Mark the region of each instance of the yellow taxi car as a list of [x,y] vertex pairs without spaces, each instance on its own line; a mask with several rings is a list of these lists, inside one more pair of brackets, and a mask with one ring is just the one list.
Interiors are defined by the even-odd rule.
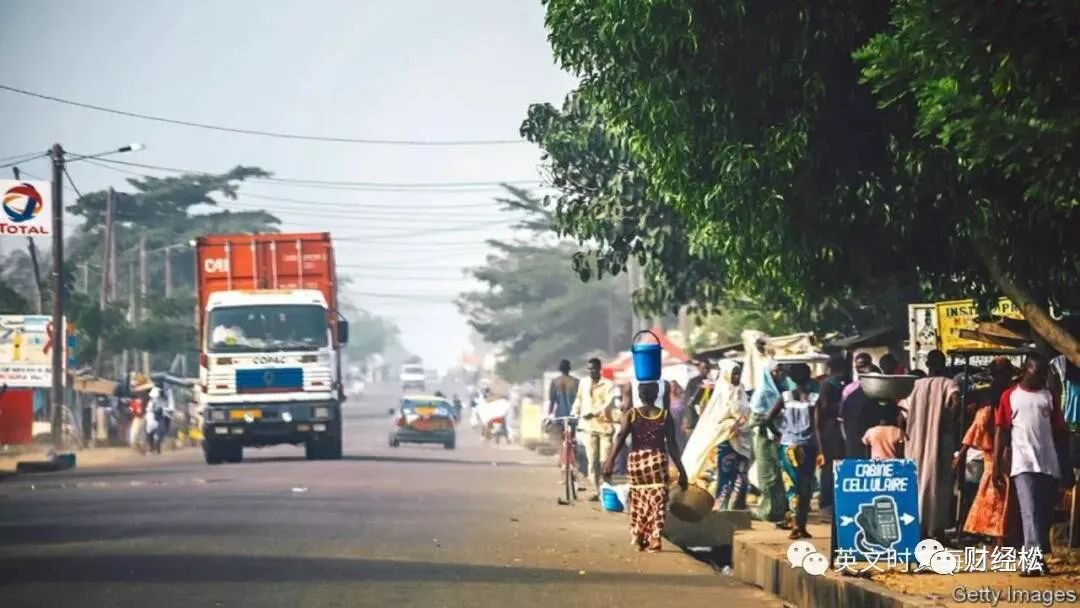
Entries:
[[389,435],[389,445],[396,448],[402,443],[427,444],[441,444],[447,449],[453,449],[457,446],[453,403],[443,397],[426,395],[408,395],[403,397],[395,419],[396,427]]

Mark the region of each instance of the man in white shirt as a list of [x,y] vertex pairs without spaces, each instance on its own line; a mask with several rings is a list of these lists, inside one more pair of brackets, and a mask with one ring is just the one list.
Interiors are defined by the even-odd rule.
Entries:
[[[1034,353],[1025,362],[1021,382],[1003,393],[996,415],[995,462],[1004,462],[1005,449],[1009,448],[1011,454],[1009,468],[999,467],[999,475],[1010,477],[1015,488],[1020,509],[1025,547],[1030,550],[1038,548],[1045,557],[1051,550],[1049,535],[1054,507],[1056,503],[1058,482],[1062,477],[1056,444],[1063,443],[1065,432],[1065,423],[1059,403],[1046,387],[1049,369],[1046,359]],[[1029,576],[1048,573],[1044,562],[1041,567],[1020,574]]]
[[579,383],[577,394],[571,409],[571,415],[580,417],[579,431],[586,434],[586,443],[589,471],[597,494],[591,497],[590,501],[598,501],[602,475],[602,467],[611,451],[614,432],[614,420],[618,390],[614,382],[601,376],[601,363],[598,358],[588,360],[588,376]]

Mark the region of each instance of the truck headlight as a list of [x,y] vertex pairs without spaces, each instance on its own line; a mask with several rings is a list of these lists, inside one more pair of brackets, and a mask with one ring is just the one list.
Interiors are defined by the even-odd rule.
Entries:
[[329,408],[325,407],[315,407],[313,410],[313,417],[317,419],[324,419],[330,417],[330,412]]
[[290,423],[293,419],[292,415],[288,412],[282,412],[281,417],[282,421],[286,423]]
[[211,421],[216,422],[222,422],[226,421],[227,417],[227,412],[224,410],[211,410]]

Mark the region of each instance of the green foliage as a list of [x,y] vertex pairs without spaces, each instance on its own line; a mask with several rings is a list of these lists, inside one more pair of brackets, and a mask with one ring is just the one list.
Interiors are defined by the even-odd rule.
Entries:
[[[750,294],[770,310],[784,310],[800,318],[855,317],[849,302],[886,301],[884,294],[907,296],[917,289],[935,297],[997,293],[987,261],[974,253],[977,244],[992,243],[1008,277],[1039,297],[1075,301],[1080,280],[1077,135],[1076,29],[1080,20],[1073,2],[1008,2],[1002,7],[947,1],[774,3],[744,0],[627,2],[618,0],[546,0],[547,22],[556,58],[583,81],[562,112],[533,107],[523,131],[545,148],[564,201],[579,196],[574,229],[619,251],[647,256],[666,246],[648,231],[643,238],[603,241],[604,228],[581,219],[591,209],[600,217],[615,217],[613,207],[648,213],[650,229],[666,223],[662,211],[673,207],[686,227],[688,253],[707,262],[706,284],[716,283],[714,294]],[[668,254],[652,255],[671,277],[681,271],[697,279],[698,270]],[[618,170],[593,162],[605,145]],[[600,184],[579,181],[581,173],[600,172]],[[635,190],[625,195],[631,170]],[[903,299],[890,305],[902,315]],[[591,110],[577,112],[583,100]]]
[[[152,352],[155,366],[167,365],[176,354],[189,354],[195,350],[194,252],[186,245],[197,236],[215,233],[277,231],[278,218],[263,211],[238,213],[214,209],[218,197],[234,198],[243,179],[270,175],[261,169],[241,166],[221,175],[192,174],[165,178],[148,177],[128,179],[133,192],[116,192],[113,198],[119,301],[111,302],[104,312],[99,311],[99,300],[106,191],[88,193],[68,207],[68,212],[86,219],[67,244],[66,270],[68,289],[67,313],[78,329],[79,341],[77,360],[80,365],[93,363],[97,354],[98,335],[102,337],[107,357],[129,350]],[[145,299],[138,292],[138,245],[141,237],[146,237],[148,287]],[[94,268],[86,293],[74,293],[76,270],[83,262]],[[164,248],[170,248],[173,296],[165,298]],[[136,290],[136,299],[142,321],[132,323],[128,303],[132,287]]]
[[957,1],[901,0],[894,3],[891,26],[855,54],[865,82],[872,87],[892,136],[890,162],[907,190],[908,207],[934,206],[948,228],[944,246],[951,247],[957,260],[935,276],[992,296],[981,261],[970,255],[971,243],[1008,244],[996,253],[1008,276],[1042,300],[1080,302],[1080,242],[1080,148],[1075,144],[1080,133],[1080,74],[1075,69],[1075,58],[1080,55],[1080,42],[1074,34],[1080,25],[1080,12],[1072,1],[1006,2],[994,7],[975,7]]
[[541,202],[520,190],[508,189],[510,196],[501,200],[504,208],[529,211],[528,225],[533,227],[534,237],[513,242],[490,241],[497,252],[489,256],[485,265],[470,271],[475,278],[486,285],[486,290],[462,294],[459,306],[472,325],[487,342],[504,346],[504,357],[499,366],[500,376],[513,382],[535,379],[545,370],[554,369],[560,359],[567,358],[580,363],[585,356],[625,345],[629,339],[630,309],[624,304],[627,295],[611,277],[584,283],[565,262],[577,249],[570,243],[541,244],[550,233],[551,219]]

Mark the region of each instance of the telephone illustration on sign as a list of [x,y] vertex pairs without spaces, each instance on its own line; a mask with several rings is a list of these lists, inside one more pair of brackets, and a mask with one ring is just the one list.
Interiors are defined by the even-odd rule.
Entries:
[[896,501],[891,496],[877,496],[872,503],[866,503],[859,505],[859,511],[855,518],[855,523],[858,529],[855,540],[856,544],[865,552],[873,552],[875,547],[879,550],[887,550],[901,540],[900,522]]

